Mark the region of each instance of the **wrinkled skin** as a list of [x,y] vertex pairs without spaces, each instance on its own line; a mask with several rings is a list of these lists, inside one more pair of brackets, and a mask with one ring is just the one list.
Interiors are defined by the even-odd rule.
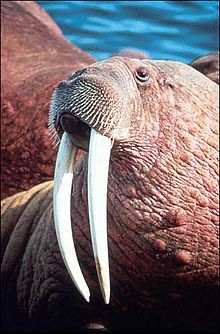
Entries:
[[[1,199],[20,191],[26,190],[34,185],[52,178],[57,149],[51,149],[51,142],[47,126],[48,111],[51,94],[58,81],[65,78],[71,73],[87,66],[96,60],[71,44],[64,38],[60,29],[42,8],[33,1],[1,1],[2,15],[2,94],[1,98],[2,104],[2,122],[1,155],[2,172],[1,181]],[[115,54],[142,59],[149,57],[142,52],[131,49],[126,49]],[[206,64],[205,69],[202,65],[199,70],[206,75],[213,71],[213,66]],[[209,60],[213,63],[213,56]]]
[[95,61],[92,57],[80,50],[65,39],[58,27],[42,8],[32,1],[1,1],[2,31],[2,96],[1,100],[2,106],[1,162],[2,166],[1,185],[1,199],[16,192],[27,189],[36,184],[51,179],[54,169],[54,164],[57,150],[51,148],[51,141],[47,126],[49,105],[51,94],[57,83],[73,72],[90,64]]
[[[74,187],[80,191],[73,201],[73,222],[78,256],[92,293],[91,303],[87,304],[76,290],[66,271],[57,245],[52,216],[52,183],[43,184],[9,198],[3,202],[2,243],[2,315],[5,328],[12,328],[17,331],[33,325],[33,329],[70,329],[89,328],[88,322],[98,322],[114,329],[202,329],[216,329],[218,320],[218,294],[216,286],[217,241],[215,223],[209,221],[210,216],[214,219],[213,208],[202,206],[196,193],[196,183],[191,187],[195,189],[194,197],[187,196],[184,172],[188,171],[190,163],[186,155],[183,161],[177,151],[178,174],[183,173],[181,186],[175,190],[175,201],[184,191],[184,197],[192,200],[190,205],[191,215],[196,222],[194,231],[194,220],[179,227],[174,226],[184,221],[184,215],[173,212],[164,219],[159,217],[168,209],[168,203],[163,204],[163,210],[155,213],[157,201],[149,202],[148,207],[153,206],[151,217],[134,232],[130,230],[128,222],[133,229],[136,222],[141,221],[141,214],[130,206],[132,201],[138,205],[140,195],[146,186],[140,183],[140,189],[136,192],[133,176],[131,181],[122,173],[119,188],[117,185],[120,172],[114,172],[114,165],[122,171],[121,158],[113,155],[110,178],[117,183],[109,184],[109,215],[108,220],[110,253],[111,295],[111,303],[107,307],[103,302],[97,280],[91,247],[86,210],[87,206],[85,177],[87,164],[85,156],[75,167]],[[93,59],[63,39],[60,31],[50,18],[33,2],[3,2],[3,48],[7,57],[3,58],[3,76],[4,80],[3,103],[2,170],[4,175],[2,196],[24,189],[34,184],[50,178],[53,173],[56,151],[52,151],[46,125],[50,95],[59,80],[66,78],[69,74],[94,62]],[[206,164],[215,148],[204,143],[203,150],[198,150],[197,164],[203,168],[194,170],[195,180],[200,180],[199,190],[207,188],[211,193],[211,205],[215,206],[213,198],[216,198],[214,167],[208,168]],[[163,174],[163,190],[167,184],[171,193],[174,185],[168,177],[166,166],[149,185],[149,192],[156,191],[155,195],[158,200],[159,193],[156,188],[159,181],[159,175]],[[187,135],[197,142],[199,128],[208,141],[207,127],[204,120],[200,122],[198,117],[193,136],[175,127],[181,138],[180,142],[185,143],[183,134]],[[214,131],[216,122],[209,95],[208,99],[210,131]],[[190,261],[190,254],[178,252],[183,244],[187,246],[194,261]],[[31,23],[34,28],[31,34],[35,39],[26,38],[27,27]],[[126,173],[134,175],[130,170],[130,149]],[[27,155],[27,159],[21,161],[21,148]],[[30,114],[29,126],[24,130],[24,113],[26,123]],[[153,232],[149,231],[148,222],[152,222]],[[123,193],[123,207],[118,194]],[[208,178],[208,171],[213,174],[213,178]],[[213,136],[212,144],[216,142],[217,136]],[[27,321],[28,316],[33,319],[34,323]],[[187,97],[184,103],[191,99],[186,92]],[[120,215],[115,216],[115,212],[119,209]],[[197,91],[201,93],[202,84]],[[183,126],[187,121],[182,119]],[[192,265],[195,270],[190,272]],[[11,114],[17,117],[9,118]],[[137,268],[143,270],[138,273]],[[38,46],[39,50],[33,52]],[[20,170],[22,175],[16,173]]]
[[[66,271],[58,247],[54,229],[52,203],[52,183],[42,184],[28,191],[6,199],[3,203],[3,249],[2,253],[3,261],[2,269],[3,301],[6,311],[18,303],[18,309],[25,317],[29,317],[40,325],[56,328],[72,329],[83,326],[85,322],[99,320],[110,329],[161,329],[217,329],[218,313],[218,169],[218,121],[217,116],[218,86],[200,73],[184,64],[169,62],[138,61],[126,58],[117,57],[97,65],[106,69],[101,72],[113,77],[119,63],[127,69],[131,79],[124,82],[124,88],[128,82],[134,89],[128,92],[130,99],[124,110],[133,122],[128,122],[126,135],[116,137],[111,156],[108,186],[108,232],[111,284],[111,298],[109,306],[103,304],[97,280],[91,245],[87,211],[87,153],[75,164],[72,194],[72,222],[78,258],[91,291],[91,304],[87,304],[78,293]],[[147,69],[149,77],[145,85],[140,85],[135,77],[135,70],[141,66]],[[140,114],[135,114],[133,108],[138,101]],[[94,74],[97,64],[88,70]],[[70,98],[67,92],[66,99]]]

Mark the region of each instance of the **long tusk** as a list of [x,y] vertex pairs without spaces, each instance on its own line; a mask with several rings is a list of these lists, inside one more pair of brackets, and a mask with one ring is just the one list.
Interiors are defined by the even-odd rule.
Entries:
[[71,142],[66,132],[64,132],[59,148],[56,162],[54,180],[54,192],[53,197],[54,217],[56,234],[63,259],[67,269],[75,285],[83,297],[89,302],[90,294],[89,290],[81,271],[78,261],[73,241],[71,223],[71,208],[70,204],[71,198],[71,192],[73,173],[73,165],[75,160],[77,149]]
[[105,303],[108,304],[110,297],[110,289],[109,266],[108,254],[107,231],[107,190],[108,172],[111,147],[111,139],[100,134],[93,129],[91,129],[88,162],[88,198],[89,218],[91,233],[93,249],[100,286]]

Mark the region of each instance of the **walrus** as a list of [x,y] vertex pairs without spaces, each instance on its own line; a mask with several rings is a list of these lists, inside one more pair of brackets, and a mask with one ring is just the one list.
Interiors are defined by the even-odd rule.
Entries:
[[65,39],[60,29],[44,10],[34,1],[1,1],[1,8],[2,72],[2,83],[1,99],[2,113],[1,162],[2,166],[1,185],[1,199],[20,191],[52,178],[57,150],[51,148],[52,142],[47,124],[50,97],[58,81],[62,80],[70,73],[85,67],[94,62],[95,58],[84,52]]
[[[95,62],[95,58],[84,52],[65,39],[60,29],[45,11],[36,3],[32,1],[1,1],[2,31],[2,90],[1,94],[2,116],[2,128],[1,159],[2,168],[1,183],[1,199],[20,191],[26,190],[30,187],[52,178],[57,148],[51,149],[51,142],[47,124],[47,118],[49,107],[49,102],[52,92],[58,81],[65,79],[70,73],[81,69]],[[132,49],[118,51],[114,54],[135,58],[148,58],[148,55],[140,51]]]
[[208,54],[198,58],[192,61],[190,65],[194,68],[208,77],[213,81],[219,84],[219,52],[211,52],[213,53],[208,53]]
[[[218,109],[218,85],[188,65],[170,61],[141,60],[121,57],[113,57],[107,60],[95,63],[69,75],[57,85],[52,95],[49,117],[49,127],[60,143],[56,164],[54,182],[47,182],[3,200],[3,213],[2,288],[11,318],[11,305],[16,306],[21,314],[34,321],[60,330],[66,326],[71,330],[86,320],[104,318],[104,327],[111,329],[195,329],[217,329],[218,291]],[[74,161],[77,148],[82,148],[86,151],[79,160]]]

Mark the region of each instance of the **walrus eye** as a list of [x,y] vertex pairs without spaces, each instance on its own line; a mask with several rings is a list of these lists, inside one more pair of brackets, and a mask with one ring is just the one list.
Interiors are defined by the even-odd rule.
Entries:
[[142,67],[142,68],[137,69],[135,73],[135,75],[139,82],[143,82],[141,83],[148,81],[149,77],[149,75],[147,69]]

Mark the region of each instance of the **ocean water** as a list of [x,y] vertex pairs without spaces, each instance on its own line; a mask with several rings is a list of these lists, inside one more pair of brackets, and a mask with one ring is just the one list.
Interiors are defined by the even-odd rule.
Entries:
[[218,1],[37,1],[52,17],[62,30],[66,38],[79,47],[99,60],[107,58],[114,52],[126,48],[133,48],[141,50],[145,52],[153,59],[175,60],[185,62],[189,62],[196,58],[211,52],[218,50],[218,24],[219,20],[218,13]]

